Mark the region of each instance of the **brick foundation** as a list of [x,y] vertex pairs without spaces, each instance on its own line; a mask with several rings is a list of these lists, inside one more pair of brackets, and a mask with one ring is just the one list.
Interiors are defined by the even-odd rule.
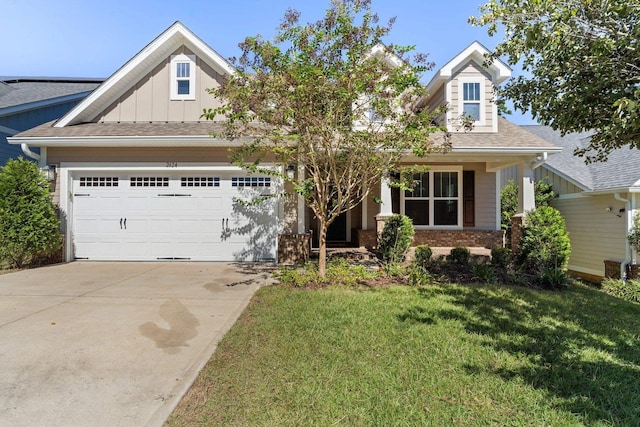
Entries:
[[496,246],[504,247],[504,232],[501,230],[496,231],[488,230],[416,230],[412,246],[416,246],[426,244],[432,247],[453,247],[457,246],[468,247],[481,247],[490,248]]
[[[620,271],[621,261],[609,260],[604,260],[605,268],[605,277],[607,278],[620,279]],[[628,264],[626,271],[627,275],[627,279],[632,280],[630,279],[636,280],[640,279],[640,264]]]
[[363,247],[369,249],[375,249],[377,246],[377,235],[376,230],[363,230],[357,229],[359,230],[355,230],[355,239],[356,247]]
[[[481,247],[490,248],[496,246],[504,247],[504,232],[501,230],[497,231],[477,230],[416,230],[412,246],[416,246],[426,244],[432,247],[453,247],[457,246],[470,247]],[[355,230],[356,246],[370,249],[374,249],[377,245],[377,237],[376,230]]]
[[278,235],[278,263],[285,264],[295,264],[305,262],[309,260],[311,249],[311,233],[305,234],[282,234]]

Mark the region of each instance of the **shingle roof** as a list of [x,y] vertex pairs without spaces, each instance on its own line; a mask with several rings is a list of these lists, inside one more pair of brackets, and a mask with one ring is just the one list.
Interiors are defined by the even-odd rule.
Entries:
[[205,121],[201,122],[112,122],[86,123],[58,128],[51,125],[56,121],[52,121],[20,133],[15,136],[20,137],[35,137],[39,138],[56,137],[72,137],[111,136],[115,137],[156,136],[206,136],[213,132],[219,132],[223,130],[222,125],[218,122]]
[[80,79],[74,80],[70,79],[48,78],[14,78],[2,77],[0,80],[0,109],[8,107],[12,107],[81,93],[90,92],[99,85],[100,79]]
[[640,180],[640,150],[632,149],[627,146],[613,151],[606,162],[596,162],[585,165],[584,158],[573,155],[576,148],[583,148],[589,145],[591,133],[576,133],[568,134],[563,137],[559,131],[555,131],[549,127],[537,125],[523,126],[522,127],[552,143],[563,148],[562,153],[550,155],[545,164],[578,182],[590,190],[597,191],[630,187]]
[[[222,132],[222,125],[218,122],[203,121],[199,122],[124,122],[86,123],[61,127],[52,127],[53,121],[20,133],[15,137],[36,138],[92,137],[90,136],[106,137],[167,136],[206,136],[213,132]],[[451,134],[451,141],[453,149],[496,148],[523,148],[538,149],[542,151],[556,148],[554,145],[514,124],[500,117],[498,133],[488,133],[460,132]]]

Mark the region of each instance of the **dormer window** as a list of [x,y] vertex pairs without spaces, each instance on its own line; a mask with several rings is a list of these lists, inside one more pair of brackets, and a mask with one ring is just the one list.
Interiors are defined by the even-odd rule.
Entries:
[[195,55],[180,54],[171,56],[171,100],[195,100]]
[[481,86],[479,82],[465,82],[463,85],[463,116],[471,116],[477,122],[481,121]]

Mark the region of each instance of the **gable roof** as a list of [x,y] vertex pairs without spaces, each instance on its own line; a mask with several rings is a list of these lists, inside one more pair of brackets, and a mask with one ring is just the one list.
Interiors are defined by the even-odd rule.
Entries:
[[488,71],[493,77],[496,85],[501,83],[511,76],[512,70],[506,63],[497,58],[492,61],[487,67],[484,66],[487,55],[492,53],[483,45],[477,41],[473,41],[470,45],[439,69],[427,85],[427,92],[432,93],[441,85],[451,78],[458,71],[460,67],[471,61],[473,61]]
[[104,79],[50,77],[0,77],[0,116],[17,113],[21,111],[37,108],[50,104],[59,103],[82,98],[97,87]]
[[163,32],[105,81],[92,93],[73,109],[57,121],[53,126],[58,128],[81,123],[90,122],[97,115],[124,93],[141,78],[181,46],[184,45],[217,72],[224,75],[232,74],[236,71],[226,60],[181,23],[177,21]]
[[561,132],[552,129],[551,127],[539,125],[527,125],[522,127],[530,132],[535,134],[555,145],[563,148],[561,153],[551,155],[543,166],[553,172],[574,183],[586,191],[611,191],[625,189],[632,187],[640,187],[640,150],[631,148],[627,146],[614,150],[609,156],[607,162],[594,162],[586,165],[583,157],[578,157],[573,154],[577,148],[584,148],[589,145],[592,132],[578,133],[571,133],[561,137]]

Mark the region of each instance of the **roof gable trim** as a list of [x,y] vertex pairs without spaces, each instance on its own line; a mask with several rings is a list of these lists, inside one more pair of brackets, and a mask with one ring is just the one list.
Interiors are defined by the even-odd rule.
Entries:
[[192,49],[194,53],[211,66],[218,72],[222,74],[235,74],[234,68],[222,57],[187,28],[178,21],[166,30],[144,48],[97,88],[85,99],[55,123],[53,127],[63,127],[92,119],[100,110],[104,108],[120,94],[124,93],[137,79],[130,80],[126,77],[139,77],[152,68],[158,63],[160,56],[163,60],[182,44]]

